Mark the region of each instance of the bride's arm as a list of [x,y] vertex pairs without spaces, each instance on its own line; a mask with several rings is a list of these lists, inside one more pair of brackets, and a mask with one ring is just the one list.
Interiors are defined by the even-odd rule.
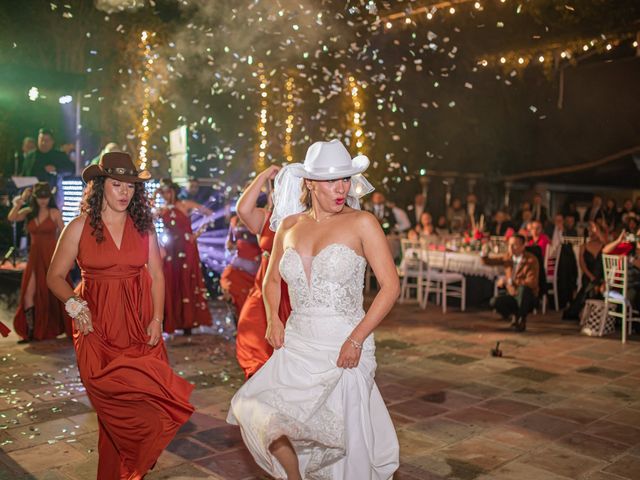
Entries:
[[282,347],[284,343],[284,326],[279,317],[279,308],[281,296],[281,276],[279,270],[279,264],[284,251],[283,242],[287,226],[287,218],[278,229],[276,233],[264,281],[262,286],[263,292],[263,299],[265,307],[267,323],[267,328],[265,337],[270,345],[276,349]]
[[387,240],[379,223],[373,215],[364,211],[360,216],[358,223],[358,228],[363,247],[365,257],[372,269],[380,288],[364,318],[356,327],[351,334],[351,338],[361,344],[371,333],[391,310],[399,296],[400,290],[400,285],[396,267]]

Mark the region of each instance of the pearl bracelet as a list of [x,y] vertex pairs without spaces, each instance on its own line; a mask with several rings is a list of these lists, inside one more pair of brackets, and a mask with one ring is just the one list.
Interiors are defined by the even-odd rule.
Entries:
[[353,347],[359,350],[361,350],[363,346],[362,343],[358,342],[352,338],[348,336],[347,340],[351,343]]

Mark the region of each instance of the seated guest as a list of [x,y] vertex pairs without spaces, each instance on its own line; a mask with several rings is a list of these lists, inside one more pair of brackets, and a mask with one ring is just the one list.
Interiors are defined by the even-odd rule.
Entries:
[[412,228],[408,230],[407,235],[407,239],[412,242],[418,242],[420,239],[420,234],[416,228]]
[[427,212],[423,212],[420,219],[420,234],[423,236],[429,236],[438,235],[436,228],[433,222],[431,214]]
[[564,217],[560,212],[554,216],[553,225],[546,230],[545,233],[550,240],[551,247],[554,254],[558,249],[562,243],[562,240],[565,235]]
[[530,235],[530,225],[532,221],[532,214],[530,210],[524,210],[521,212],[522,216],[522,221],[518,228],[518,233],[524,236],[527,240]]
[[539,194],[534,194],[533,200],[531,208],[532,216],[532,220],[540,222],[542,225],[546,224],[549,218],[547,213],[547,209],[542,204],[542,196]]
[[621,223],[626,224],[628,215],[632,214],[632,212],[635,216],[635,213],[633,208],[633,204],[632,199],[628,198],[624,200],[622,208],[619,214],[620,219]]
[[393,211],[386,203],[386,198],[382,192],[376,191],[372,195],[370,204],[365,205],[365,209],[372,213],[376,218],[380,224],[385,234],[388,235],[394,231],[395,231],[396,221],[396,217]]
[[465,208],[467,220],[466,228],[473,230],[479,227],[480,218],[482,215],[482,208],[479,206],[477,196],[471,192],[469,195],[467,195]]
[[498,210],[495,214],[489,230],[491,236],[504,236],[509,228],[514,228],[514,226],[510,220],[508,214],[502,210]]
[[627,288],[627,296],[634,310],[640,310],[640,230],[636,230],[634,234],[623,229],[617,239],[603,247],[602,254],[622,255],[628,257]]
[[578,211],[577,212],[577,207],[575,202],[569,202],[566,206],[566,207],[563,211],[565,217],[570,216],[574,217],[574,225],[580,222],[581,218],[581,217]]
[[395,224],[394,231],[401,234],[404,233],[411,228],[411,223],[408,215],[405,210],[399,207],[393,202],[389,202],[388,205],[392,212],[395,219]]
[[584,222],[588,222],[595,221],[599,218],[604,218],[605,212],[604,214],[604,209],[602,203],[602,197],[597,194],[593,196],[592,203],[585,213],[583,220]]
[[536,245],[540,247],[542,256],[544,259],[547,252],[547,248],[548,248],[550,244],[550,240],[548,236],[543,232],[542,225],[541,221],[531,221],[529,230],[530,234],[530,238],[527,244],[530,246]]
[[605,206],[603,210],[605,220],[608,226],[610,231],[615,230],[618,225],[620,220],[616,202],[614,198],[608,198],[606,202]]
[[492,304],[501,316],[506,319],[510,318],[512,327],[519,331],[526,331],[526,320],[529,313],[534,309],[537,302],[539,289],[539,260],[532,254],[525,251],[525,238],[517,233],[508,240],[508,252],[501,258],[494,258],[482,257],[484,265],[503,266],[505,270],[505,276],[498,280],[498,287],[504,289],[492,300]]
[[423,193],[418,193],[414,198],[414,202],[407,207],[407,212],[409,216],[411,223],[414,227],[419,224],[423,212],[425,212],[427,208],[426,201],[426,197]]
[[595,222],[589,222],[589,236],[585,244],[581,245],[578,260],[582,272],[581,287],[576,296],[567,309],[563,312],[563,319],[568,320],[575,320],[579,318],[580,312],[584,306],[586,300],[599,297],[603,280],[602,261],[602,251],[605,245],[605,233],[599,225]]
[[520,210],[518,210],[516,214],[514,219],[516,226],[521,226],[524,222],[524,212],[529,211],[531,211],[531,203],[527,201],[523,201],[525,202],[522,202]]
[[627,215],[624,229],[628,231],[629,232],[633,232],[637,230],[639,226],[639,223],[638,218],[634,212],[632,212]]
[[455,198],[452,202],[451,206],[447,208],[447,212],[446,216],[450,231],[453,233],[463,233],[468,222],[467,219],[467,215],[465,209],[463,208],[461,200],[459,198]]
[[436,234],[441,236],[445,236],[450,234],[451,232],[448,225],[447,219],[444,215],[440,215],[438,219],[436,226]]
[[577,237],[578,235],[575,216],[571,215],[564,215],[564,237]]

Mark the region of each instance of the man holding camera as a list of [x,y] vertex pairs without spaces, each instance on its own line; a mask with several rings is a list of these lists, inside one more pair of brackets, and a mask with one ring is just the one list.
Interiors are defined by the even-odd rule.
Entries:
[[492,301],[492,305],[505,319],[510,318],[512,327],[519,332],[526,331],[526,320],[529,313],[534,309],[537,302],[539,290],[539,263],[537,257],[525,250],[525,238],[521,235],[517,234],[509,238],[508,245],[508,250],[504,257],[496,258],[489,258],[483,254],[483,264],[504,267],[505,276],[498,280],[498,287],[503,290]]

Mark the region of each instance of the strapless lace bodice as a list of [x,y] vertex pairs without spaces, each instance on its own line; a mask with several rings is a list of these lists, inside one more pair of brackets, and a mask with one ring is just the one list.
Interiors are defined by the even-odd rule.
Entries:
[[350,248],[342,244],[330,244],[322,250],[314,257],[301,257],[294,248],[287,248],[281,260],[279,267],[281,275],[288,284],[293,314],[300,315],[309,315],[326,314],[343,316],[351,323],[357,323],[364,316],[363,301],[364,275],[367,261]]

